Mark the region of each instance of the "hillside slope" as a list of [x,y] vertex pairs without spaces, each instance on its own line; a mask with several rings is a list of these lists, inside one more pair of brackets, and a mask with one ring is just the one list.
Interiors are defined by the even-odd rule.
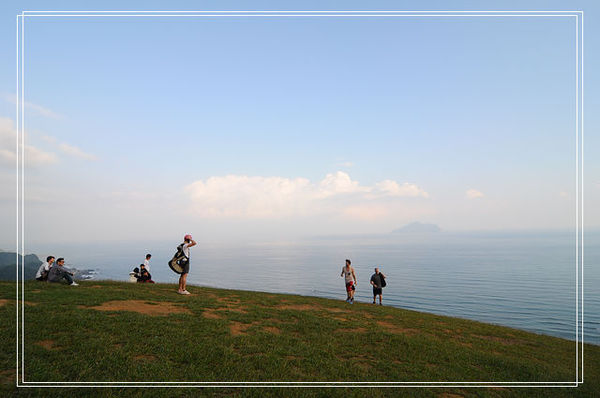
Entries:
[[[539,382],[575,380],[575,342],[477,322],[399,309],[310,297],[191,287],[192,297],[175,294],[176,286],[89,281],[75,287],[32,281],[25,283],[25,381],[52,382],[197,381],[443,381]],[[363,388],[311,388],[197,389],[159,388],[49,389],[27,388],[18,390],[18,396],[186,396],[212,395],[275,396],[349,396],[498,397],[521,396],[557,397],[572,396],[583,397],[600,396],[600,347],[586,344],[586,383],[577,388],[386,388],[367,390]],[[0,396],[17,395],[14,385],[15,365],[15,284],[2,282],[0,286]]]

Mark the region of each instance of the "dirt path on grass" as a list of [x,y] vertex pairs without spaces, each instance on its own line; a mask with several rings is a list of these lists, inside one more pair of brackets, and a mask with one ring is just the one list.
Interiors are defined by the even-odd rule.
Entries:
[[94,307],[90,307],[80,306],[80,308],[97,310],[102,311],[126,311],[135,312],[151,316],[162,316],[177,313],[182,313],[191,314],[192,312],[186,308],[171,302],[154,302],[139,300],[118,300],[114,301],[110,301]]

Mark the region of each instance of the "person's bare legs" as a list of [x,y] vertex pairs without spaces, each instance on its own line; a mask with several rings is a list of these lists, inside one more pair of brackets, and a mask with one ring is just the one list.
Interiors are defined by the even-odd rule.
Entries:
[[181,274],[179,280],[179,291],[185,291],[186,289],[186,285],[187,273],[183,274]]
[[379,304],[382,305],[382,294],[379,294]]

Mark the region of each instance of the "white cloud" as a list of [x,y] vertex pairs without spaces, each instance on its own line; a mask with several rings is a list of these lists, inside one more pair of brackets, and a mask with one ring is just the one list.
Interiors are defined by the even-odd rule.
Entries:
[[484,194],[481,192],[475,189],[468,189],[465,194],[468,199],[475,199],[484,197]]
[[[17,150],[16,143],[17,134],[12,119],[0,117],[0,162],[10,166],[15,166],[17,154],[16,153]],[[31,145],[26,144],[22,148],[19,144],[19,150],[24,150],[24,158],[27,166],[38,166],[56,163],[58,159],[54,153],[44,151]]]
[[59,146],[59,149],[66,154],[83,159],[87,160],[91,160],[93,161],[98,159],[95,155],[85,152],[79,148],[65,143],[61,143]]
[[399,184],[395,181],[391,180],[385,180],[375,184],[375,192],[381,195],[389,196],[406,197],[420,197],[428,198],[429,194],[415,184],[407,183]]
[[[62,119],[63,116],[43,106],[26,101],[24,101],[25,108],[31,110],[36,113],[42,116],[54,119]],[[8,94],[4,96],[5,100],[14,104],[18,103],[15,95],[10,95]]]
[[231,175],[210,177],[205,181],[199,180],[187,186],[185,191],[193,201],[197,214],[203,217],[269,218],[328,214],[364,219],[371,219],[384,216],[389,213],[391,204],[397,207],[397,199],[403,197],[428,197],[427,193],[413,184],[400,184],[391,180],[386,180],[371,186],[362,186],[346,173],[340,171],[326,175],[321,181],[314,183],[305,178],[295,178]]
[[337,164],[338,166],[342,167],[349,168],[353,166],[353,162],[347,161],[343,162],[341,162]]

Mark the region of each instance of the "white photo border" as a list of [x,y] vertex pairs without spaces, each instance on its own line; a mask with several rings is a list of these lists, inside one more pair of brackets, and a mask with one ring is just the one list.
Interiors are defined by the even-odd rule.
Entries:
[[[534,388],[551,387],[577,387],[584,382],[584,232],[583,226],[584,206],[583,194],[584,92],[584,14],[583,10],[532,11],[364,11],[226,11],[23,11],[16,16],[16,90],[17,94],[16,109],[16,255],[16,387],[25,387],[178,387],[334,387],[338,388],[359,387],[528,387]],[[25,152],[24,119],[25,17],[569,17],[574,18],[576,35],[575,45],[576,95],[576,120],[575,124],[576,164],[575,192],[576,200],[575,257],[576,279],[575,341],[576,363],[575,381],[565,382],[346,382],[286,382],[282,381],[268,382],[31,382],[25,381],[24,348],[25,307],[24,286],[25,224],[24,197],[25,177],[24,158]]]

